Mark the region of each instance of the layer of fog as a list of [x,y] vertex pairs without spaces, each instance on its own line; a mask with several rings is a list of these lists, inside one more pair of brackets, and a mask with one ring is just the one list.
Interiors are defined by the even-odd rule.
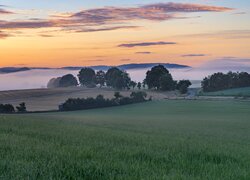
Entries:
[[[222,72],[227,73],[228,71],[232,71],[236,72],[239,71],[243,71],[250,72],[250,59],[238,59],[231,57],[226,57],[228,58],[219,59],[207,62],[199,67],[195,68],[177,69],[169,69],[175,80],[189,79],[193,83],[192,87],[201,87],[200,81],[207,76],[217,72]],[[52,78],[62,76],[66,74],[70,73],[76,76],[78,73],[78,71],[74,71],[59,69],[51,69],[47,70],[33,70],[15,73],[7,74],[0,74],[0,90],[8,90],[25,89],[42,88],[46,88],[47,82]],[[146,75],[147,69],[134,69],[126,71],[130,74],[131,79],[137,82],[142,82]]]
[[[25,89],[42,88],[46,88],[47,82],[52,78],[61,76],[70,73],[76,76],[78,72],[78,71],[63,70],[57,69],[52,69],[48,70],[33,70],[15,73],[7,74],[1,74],[0,77],[0,90],[8,90]],[[171,74],[172,74],[174,79],[177,80],[188,79],[193,81],[193,86],[191,87],[200,87],[200,81],[205,77],[213,73],[219,71],[217,70],[195,69],[170,69]],[[130,70],[126,71],[130,74],[131,79],[137,82],[142,82],[148,69],[137,69],[133,70]],[[227,73],[227,70],[222,71]]]

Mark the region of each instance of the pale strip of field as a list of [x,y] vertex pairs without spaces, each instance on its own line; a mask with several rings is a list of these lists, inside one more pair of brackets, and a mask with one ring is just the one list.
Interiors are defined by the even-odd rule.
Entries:
[[[109,98],[113,98],[115,90],[107,88],[86,88],[78,87],[76,88],[68,88],[46,89],[36,89],[24,90],[4,91],[0,91],[0,103],[9,103],[15,105],[15,106],[22,102],[25,102],[28,110],[31,111],[38,111],[57,110],[59,105],[69,98],[78,98],[95,97],[100,94],[104,95],[104,97]],[[173,92],[162,93],[160,92],[147,91],[148,97],[152,96],[153,100],[161,100],[161,99],[177,97],[177,93]],[[132,90],[128,91],[120,91],[123,96],[129,96]]]

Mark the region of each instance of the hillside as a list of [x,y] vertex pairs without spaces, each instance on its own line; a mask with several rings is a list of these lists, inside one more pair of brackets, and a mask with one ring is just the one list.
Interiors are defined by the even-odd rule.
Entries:
[[31,68],[25,67],[20,68],[12,67],[2,67],[4,68],[0,68],[0,74],[14,73],[17,72],[27,71],[31,70]]

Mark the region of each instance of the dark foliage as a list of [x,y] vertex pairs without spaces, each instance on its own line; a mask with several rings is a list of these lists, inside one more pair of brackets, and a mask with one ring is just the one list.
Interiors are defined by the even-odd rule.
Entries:
[[12,106],[14,105],[8,104],[0,104],[0,113],[14,113],[15,111],[14,107]]
[[99,108],[116,106],[130,104],[134,103],[138,103],[148,101],[145,99],[147,96],[148,95],[144,92],[132,92],[130,96],[131,97],[122,97],[119,92],[117,92],[114,94],[115,98],[111,99],[106,99],[102,96],[104,95],[99,95],[95,98],[79,98],[75,99],[71,98],[66,101],[66,102],[59,106],[59,110],[62,111],[82,110],[88,109],[92,109]]
[[115,98],[118,99],[124,97],[119,93],[121,92],[115,92],[114,95]]
[[84,68],[82,69],[81,69],[78,75],[79,81],[82,86],[93,87],[95,87],[95,83],[96,85],[95,81],[96,75],[94,70],[90,68]]
[[168,91],[175,90],[176,88],[176,83],[177,85],[176,81],[174,81],[170,73],[166,74],[160,77],[160,82],[159,80],[160,86],[160,90],[164,91]]
[[134,81],[130,81],[130,82],[129,86],[133,88],[133,90],[136,86],[138,84]]
[[116,89],[128,89],[130,84],[131,80],[129,76],[125,71],[121,71],[121,70],[115,67],[111,67],[113,68],[110,68],[107,72],[105,77],[107,86],[112,87]]
[[24,113],[22,112],[27,112],[26,104],[23,102],[24,103],[20,103],[19,106],[16,106],[17,112]]
[[96,84],[100,85],[100,87],[104,86],[105,84],[105,72],[103,71],[98,71],[96,74],[95,80],[96,78]]
[[140,82],[137,83],[137,88],[140,90],[142,87],[142,83]]
[[235,72],[230,72],[226,74],[220,72],[212,75],[203,79],[202,83],[202,87],[204,92],[210,92],[228,89],[234,88],[249,87],[250,85],[250,74],[249,74],[246,72],[241,72],[233,73]]
[[59,87],[70,87],[77,86],[78,84],[76,77],[75,78],[72,74],[69,74],[62,76],[59,82]]
[[141,102],[145,101],[145,99],[147,96],[146,92],[140,92],[142,91],[138,92],[132,92],[130,96],[134,103],[135,102]]
[[59,88],[60,87],[59,84],[61,83],[59,83],[61,79],[61,77],[57,77],[59,78],[52,78],[49,82],[48,81],[47,88]]
[[177,89],[179,90],[181,94],[186,94],[188,91],[188,87],[192,85],[192,83],[188,80],[183,80],[179,81],[177,85]]
[[78,84],[76,77],[75,78],[72,74],[68,74],[63,76],[62,77],[54,78],[53,78],[48,82],[47,87],[50,88],[68,87],[70,87],[77,86]]
[[147,85],[149,89],[154,89],[152,88],[159,90],[174,90],[175,88],[176,83],[174,81],[171,74],[169,72],[163,65],[159,65],[152,68],[152,69],[147,72],[145,82]]

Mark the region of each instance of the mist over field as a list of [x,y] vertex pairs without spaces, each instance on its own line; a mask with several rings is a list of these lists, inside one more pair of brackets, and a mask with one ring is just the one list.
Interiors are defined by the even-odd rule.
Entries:
[[[47,82],[52,78],[61,76],[70,73],[76,76],[77,75],[79,71],[74,70],[74,71],[70,70],[56,69],[37,69],[35,70],[25,71],[21,72],[6,74],[0,74],[0,90],[10,90],[25,89],[42,88],[46,88]],[[177,80],[187,79],[191,80],[193,84],[192,87],[200,87],[200,81],[205,77],[219,71],[222,72],[227,72],[234,69],[229,68],[227,69],[217,69],[203,68],[199,67],[201,68],[195,68],[173,69],[169,69],[169,70],[173,76],[174,79]],[[127,70],[127,71],[132,79],[133,80],[137,82],[142,82],[145,77],[146,72],[150,69],[135,69],[131,70]]]

